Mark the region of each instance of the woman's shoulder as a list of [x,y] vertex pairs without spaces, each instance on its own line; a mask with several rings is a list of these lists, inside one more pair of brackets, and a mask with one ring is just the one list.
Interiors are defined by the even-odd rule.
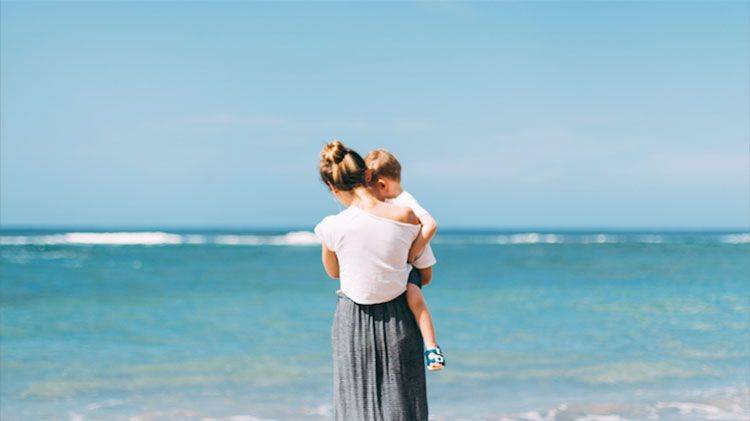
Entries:
[[322,219],[318,225],[329,225],[338,223],[344,220],[350,219],[352,215],[351,208],[347,208],[336,214],[333,214],[326,216]]
[[419,220],[411,208],[406,207],[397,205],[392,203],[382,203],[381,212],[382,212],[381,216],[394,220],[394,221],[414,225],[419,224]]
[[336,214],[325,216],[314,228],[314,232],[319,239],[331,250],[336,250],[338,242],[342,233],[345,231],[350,224],[352,216],[352,213],[350,207]]

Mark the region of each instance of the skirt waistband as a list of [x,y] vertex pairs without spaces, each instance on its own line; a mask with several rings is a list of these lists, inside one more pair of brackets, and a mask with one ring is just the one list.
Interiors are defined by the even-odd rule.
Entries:
[[357,305],[362,306],[375,306],[382,305],[394,302],[401,299],[405,297],[406,291],[394,298],[388,301],[380,303],[362,304],[358,303],[354,301],[349,297],[339,288],[336,292],[338,299],[348,301]]

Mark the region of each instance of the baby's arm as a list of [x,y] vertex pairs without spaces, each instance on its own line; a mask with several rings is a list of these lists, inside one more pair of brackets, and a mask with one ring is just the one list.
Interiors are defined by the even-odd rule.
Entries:
[[437,231],[437,224],[434,218],[428,212],[421,217],[419,219],[422,226],[422,235],[426,240],[427,243],[429,243],[435,235]]
[[437,224],[434,218],[428,213],[426,213],[419,218],[420,224],[422,225],[420,234],[410,248],[408,261],[412,262],[423,252],[425,248],[435,235],[437,231]]

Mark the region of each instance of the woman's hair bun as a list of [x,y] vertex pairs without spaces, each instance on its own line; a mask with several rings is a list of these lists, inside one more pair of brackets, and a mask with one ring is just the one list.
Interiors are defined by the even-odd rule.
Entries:
[[349,148],[342,142],[338,140],[334,140],[327,143],[321,151],[321,159],[319,165],[320,176],[323,182],[332,188],[345,191],[349,191],[365,183],[365,174],[366,166],[364,161],[357,152]]
[[321,153],[321,158],[333,164],[339,164],[344,158],[349,151],[349,150],[341,141],[337,140],[333,140],[326,144]]

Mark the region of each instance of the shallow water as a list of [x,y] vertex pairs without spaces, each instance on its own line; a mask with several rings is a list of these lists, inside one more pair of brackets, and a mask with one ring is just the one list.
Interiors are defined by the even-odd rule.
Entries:
[[[314,238],[309,233],[265,232],[168,232],[105,234],[5,230],[0,236],[1,415],[3,420],[40,419],[324,419],[330,417],[331,381],[330,326],[337,284],[324,276]],[[448,363],[446,370],[428,375],[430,409],[434,419],[748,419],[750,412],[750,234],[744,232],[700,233],[648,232],[480,232],[442,232],[433,244],[439,262],[433,284],[424,289]]]

